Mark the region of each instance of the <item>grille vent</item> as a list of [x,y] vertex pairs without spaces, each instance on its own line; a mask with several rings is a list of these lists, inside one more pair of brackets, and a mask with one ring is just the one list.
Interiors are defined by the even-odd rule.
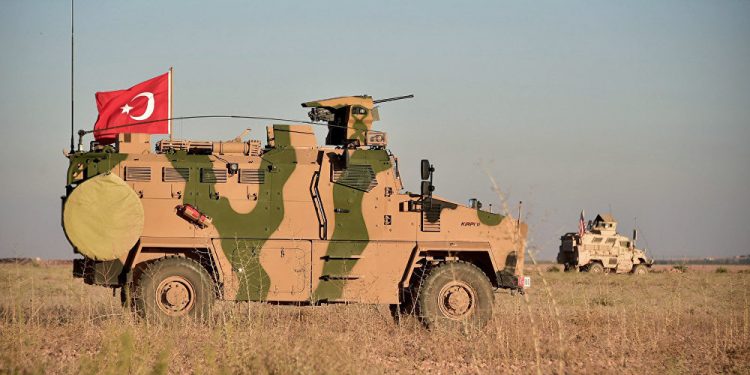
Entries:
[[125,167],[125,181],[151,181],[151,167]]
[[251,156],[259,156],[261,153],[261,142],[258,140],[252,140],[248,141],[248,154]]
[[202,183],[227,183],[227,170],[223,169],[217,169],[201,168],[201,174],[200,178]]
[[184,182],[189,180],[189,168],[172,168],[164,167],[162,173],[163,171],[163,182]]
[[239,183],[246,184],[265,184],[265,171],[256,169],[240,169],[239,176]]
[[433,202],[428,206],[424,204],[422,211],[422,232],[440,232],[440,222],[441,204]]
[[333,170],[333,179],[335,183],[359,190],[368,192],[378,185],[372,166],[368,165],[350,165],[349,168],[342,170]]

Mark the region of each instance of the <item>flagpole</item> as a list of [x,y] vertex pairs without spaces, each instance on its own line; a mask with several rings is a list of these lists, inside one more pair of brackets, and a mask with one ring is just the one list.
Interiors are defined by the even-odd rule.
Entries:
[[173,129],[172,131],[173,123],[172,119],[173,115],[173,67],[170,67],[169,70],[169,119],[170,117],[169,124],[169,137],[170,141],[173,140]]
[[71,0],[71,123],[70,146],[70,153],[74,152],[74,93],[74,0]]

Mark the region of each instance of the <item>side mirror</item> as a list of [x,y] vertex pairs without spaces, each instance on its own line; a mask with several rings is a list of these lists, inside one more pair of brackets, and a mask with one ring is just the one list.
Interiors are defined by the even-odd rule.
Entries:
[[433,170],[428,160],[426,159],[422,159],[421,162],[421,179],[424,180],[428,180],[430,177],[430,172]]
[[421,195],[424,197],[431,196],[432,192],[433,190],[434,192],[434,187],[430,181],[422,181],[421,184]]
[[469,198],[469,207],[473,209],[477,209],[477,210],[481,209],[482,205],[482,204],[479,200],[475,198],[471,198],[470,200]]

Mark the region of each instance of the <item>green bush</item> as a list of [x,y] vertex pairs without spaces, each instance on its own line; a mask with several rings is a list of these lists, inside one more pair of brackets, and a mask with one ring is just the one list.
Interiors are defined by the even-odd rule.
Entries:
[[591,303],[594,305],[605,306],[613,306],[615,303],[614,299],[610,296],[606,295],[601,295],[595,297],[591,299]]
[[674,269],[680,272],[684,273],[688,271],[688,267],[686,265],[682,264],[678,265],[674,265],[673,268]]
[[728,269],[724,267],[719,267],[714,271],[717,273],[728,273]]

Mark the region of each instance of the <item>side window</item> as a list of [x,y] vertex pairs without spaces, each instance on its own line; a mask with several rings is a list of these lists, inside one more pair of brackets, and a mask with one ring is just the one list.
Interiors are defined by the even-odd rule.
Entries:
[[332,167],[332,181],[337,184],[349,187],[353,189],[369,192],[378,185],[374,170],[371,165],[351,165],[347,168],[336,169],[336,162]]
[[356,115],[361,116],[367,115],[367,109],[363,107],[357,106],[353,106],[351,110],[352,115]]
[[506,257],[504,271],[505,271],[510,274],[514,274],[517,264],[517,256],[515,251],[510,251]]

